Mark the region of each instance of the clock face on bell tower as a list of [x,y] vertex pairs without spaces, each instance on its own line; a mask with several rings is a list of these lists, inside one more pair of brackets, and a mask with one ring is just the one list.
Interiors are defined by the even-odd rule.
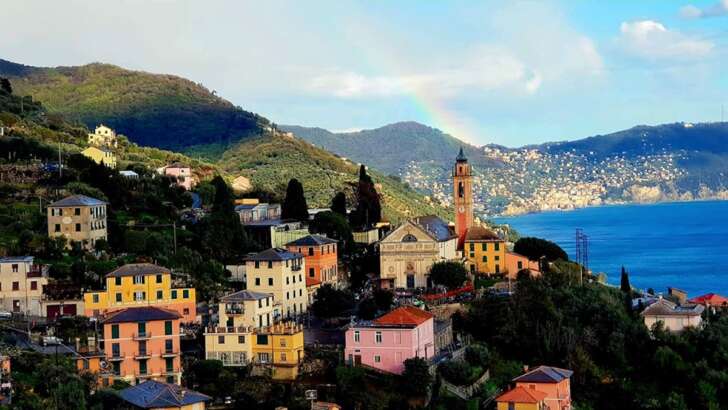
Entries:
[[472,226],[473,222],[472,182],[472,175],[470,165],[464,155],[462,148],[461,148],[453,168],[453,202],[456,212],[455,229],[461,243],[463,241],[468,229]]

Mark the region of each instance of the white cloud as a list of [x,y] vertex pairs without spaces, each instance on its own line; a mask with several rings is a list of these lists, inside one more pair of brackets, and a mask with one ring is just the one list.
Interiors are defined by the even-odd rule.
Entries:
[[681,16],[685,18],[691,19],[713,17],[723,16],[728,15],[728,0],[721,0],[721,1],[708,7],[702,9],[697,7],[693,5],[688,5],[683,7],[680,11]]
[[713,43],[707,40],[689,36],[678,31],[668,29],[659,22],[651,20],[641,20],[639,21],[625,22],[621,23],[619,42],[626,52],[635,56],[649,60],[662,60],[666,59],[677,60],[691,60],[701,58],[710,54],[714,47]]

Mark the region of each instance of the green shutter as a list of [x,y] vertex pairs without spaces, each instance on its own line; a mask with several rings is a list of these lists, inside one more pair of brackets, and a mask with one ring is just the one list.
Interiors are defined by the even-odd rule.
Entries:
[[165,321],[165,335],[172,335],[173,331],[172,321]]
[[111,327],[111,331],[112,339],[118,339],[119,337],[119,325],[117,324],[113,324]]

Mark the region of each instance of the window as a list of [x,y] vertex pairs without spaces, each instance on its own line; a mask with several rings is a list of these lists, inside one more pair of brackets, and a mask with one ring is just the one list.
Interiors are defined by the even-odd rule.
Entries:
[[122,301],[122,293],[116,293],[115,295],[115,299],[117,303],[121,303]]
[[286,285],[289,285],[290,283],[290,277],[286,277]]
[[358,331],[354,331],[354,342],[360,342],[360,331],[356,330]]
[[281,352],[280,355],[280,359],[282,362],[286,362],[287,360],[286,354],[285,352]]
[[147,345],[146,340],[143,340],[138,342],[138,355],[141,356],[146,356],[147,354]]
[[119,337],[119,325],[117,324],[113,324],[111,327],[111,338],[114,339],[118,339]]
[[97,294],[93,294],[92,297],[92,302],[95,303],[99,303],[99,295]]
[[143,375],[147,373],[147,361],[145,360],[140,360],[139,363],[139,373]]
[[299,281],[302,281],[302,276],[303,275],[299,274]]
[[495,273],[500,273],[500,268],[499,264],[496,264],[495,267]]
[[112,346],[112,357],[119,357],[121,356],[120,351],[120,347],[119,343],[113,343]]
[[145,282],[145,277],[142,275],[135,275],[134,278],[133,283],[136,284],[144,284]]
[[281,338],[280,341],[280,346],[282,347],[286,347],[287,345],[286,339],[285,338]]
[[225,342],[225,337],[224,335],[220,335],[219,337],[218,335],[218,343],[220,344],[224,344]]
[[381,356],[377,355],[375,355],[374,358],[374,362],[376,363],[380,363],[381,361]]
[[487,249],[487,245],[486,243],[482,243],[481,245],[481,249],[482,251],[486,251]]
[[162,283],[163,279],[163,276],[161,274],[157,274],[159,275],[156,275],[156,283]]
[[309,256],[313,256],[314,255],[314,251],[313,247],[309,247],[308,250],[308,254]]
[[12,281],[12,290],[14,291],[18,291],[19,289],[19,283],[18,281],[14,281],[13,283]]
[[289,292],[286,292],[286,298],[287,300],[290,299]]
[[241,344],[245,344],[245,336],[243,335],[239,335],[238,338],[238,343]]
[[259,345],[267,345],[268,343],[268,335],[262,335],[258,334],[260,335],[256,335],[256,343]]
[[470,251],[473,252],[474,252],[475,248],[475,244],[474,243],[470,243],[469,246]]
[[273,278],[269,278],[268,280],[268,284],[269,286],[273,286]]
[[12,264],[12,271],[13,273],[17,273],[19,270],[19,265],[17,264]]
[[122,282],[122,278],[120,277],[115,277],[115,285],[117,286],[121,286]]
[[81,230],[81,225],[82,224],[79,223],[75,224],[75,230],[76,232],[80,232]]
[[523,265],[522,261],[518,261],[517,263],[517,267],[519,270],[523,269]]
[[269,361],[269,357],[268,353],[258,353],[258,361],[261,363],[268,363]]
[[162,290],[158,290],[156,293],[156,299],[159,300],[163,299],[163,292]]
[[61,230],[61,225],[59,224],[55,224],[55,232],[60,232]]
[[174,359],[172,358],[165,358],[165,369],[167,373],[174,372]]
[[272,261],[268,261],[268,269],[272,269],[273,265]]
[[487,262],[488,260],[486,255],[483,255],[482,258],[482,262]]
[[187,289],[183,289],[183,299],[188,299],[189,297],[189,290]]
[[79,216],[80,216],[81,213],[80,210],[81,212],[80,208],[75,208],[74,211],[74,215]]
[[508,410],[515,410],[515,403],[513,402],[509,402],[508,405]]
[[145,292],[141,291],[137,291],[135,292],[134,293],[134,300],[137,301],[142,301],[146,300],[146,296]]
[[37,290],[38,286],[37,288],[37,281],[31,281],[30,284],[30,289],[33,290]]
[[259,261],[255,261],[255,267],[257,270],[260,266],[259,265]]
[[500,245],[500,243],[499,242],[495,242],[494,245],[494,249],[495,251],[499,251]]
[[172,335],[173,330],[173,326],[172,321],[165,321],[164,326],[165,324],[165,335]]
[[375,343],[380,344],[382,343],[382,332],[380,331],[376,331],[375,336]]
[[313,268],[309,268],[309,277],[313,278],[315,275],[315,269]]
[[146,322],[139,322],[138,325],[138,335],[143,336],[147,335],[146,334]]
[[494,260],[498,261],[499,259],[499,255],[495,255],[494,258]]
[[177,290],[172,290],[171,293],[171,298],[173,299],[177,299]]
[[255,278],[255,284],[256,286],[260,286],[260,278]]
[[165,351],[166,353],[170,353],[173,352],[173,340],[171,339],[166,339],[165,342]]
[[190,312],[189,308],[184,308],[183,311],[183,315],[189,315],[190,313]]

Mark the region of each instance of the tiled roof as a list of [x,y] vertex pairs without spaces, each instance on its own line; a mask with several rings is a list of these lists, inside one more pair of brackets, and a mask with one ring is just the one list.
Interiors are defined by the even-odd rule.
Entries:
[[377,325],[408,326],[417,326],[434,317],[433,315],[428,312],[412,306],[403,306],[393,310],[386,314],[374,320],[373,323]]
[[703,305],[678,306],[674,303],[661,298],[646,308],[642,313],[643,316],[700,316],[705,309]]
[[721,306],[728,303],[728,298],[714,293],[709,293],[704,295],[693,298],[689,300],[690,303],[715,306]]
[[244,290],[229,294],[221,298],[221,301],[226,302],[234,301],[257,300],[264,299],[268,297],[272,297],[273,295],[269,293],[256,292],[248,290]]
[[7,256],[9,257],[4,257],[0,258],[0,263],[12,263],[16,262],[27,263],[32,263],[35,257],[31,256]]
[[168,168],[189,168],[191,167],[187,165],[179,162],[175,162],[165,167]]
[[496,402],[528,403],[538,403],[542,401],[547,397],[546,393],[533,389],[529,389],[522,387],[516,387],[502,394],[496,398]]
[[132,264],[126,264],[107,274],[106,277],[121,277],[126,276],[149,275],[163,274],[170,273],[170,269],[150,263],[134,263]]
[[465,241],[483,241],[502,240],[495,232],[480,226],[473,226],[467,230]]
[[95,206],[108,204],[106,202],[93,198],[83,195],[78,195],[73,195],[52,203],[48,206],[53,207],[64,207],[87,206]]
[[449,224],[440,218],[434,215],[429,215],[427,216],[421,216],[413,219],[412,222],[421,227],[431,235],[439,242],[446,241],[458,237],[450,229]]
[[103,320],[104,324],[117,323],[138,322],[164,320],[174,320],[182,317],[178,312],[153,306],[148,306],[144,307],[140,307],[128,308],[111,313],[110,316]]
[[321,235],[311,234],[298,239],[293,241],[286,244],[286,246],[317,246],[337,243],[338,241]]
[[520,376],[516,377],[513,381],[518,382],[553,383],[557,383],[570,377],[573,373],[573,371],[549,366],[540,366]]
[[180,386],[161,382],[153,380],[148,380],[140,384],[123,389],[119,393],[121,398],[137,407],[145,409],[158,408],[179,408],[201,402],[205,402],[211,399],[210,397],[201,393],[185,389]]
[[281,248],[271,248],[247,257],[246,256],[245,260],[254,261],[281,261],[295,259],[304,257],[299,253],[295,252],[291,252],[285,249]]

